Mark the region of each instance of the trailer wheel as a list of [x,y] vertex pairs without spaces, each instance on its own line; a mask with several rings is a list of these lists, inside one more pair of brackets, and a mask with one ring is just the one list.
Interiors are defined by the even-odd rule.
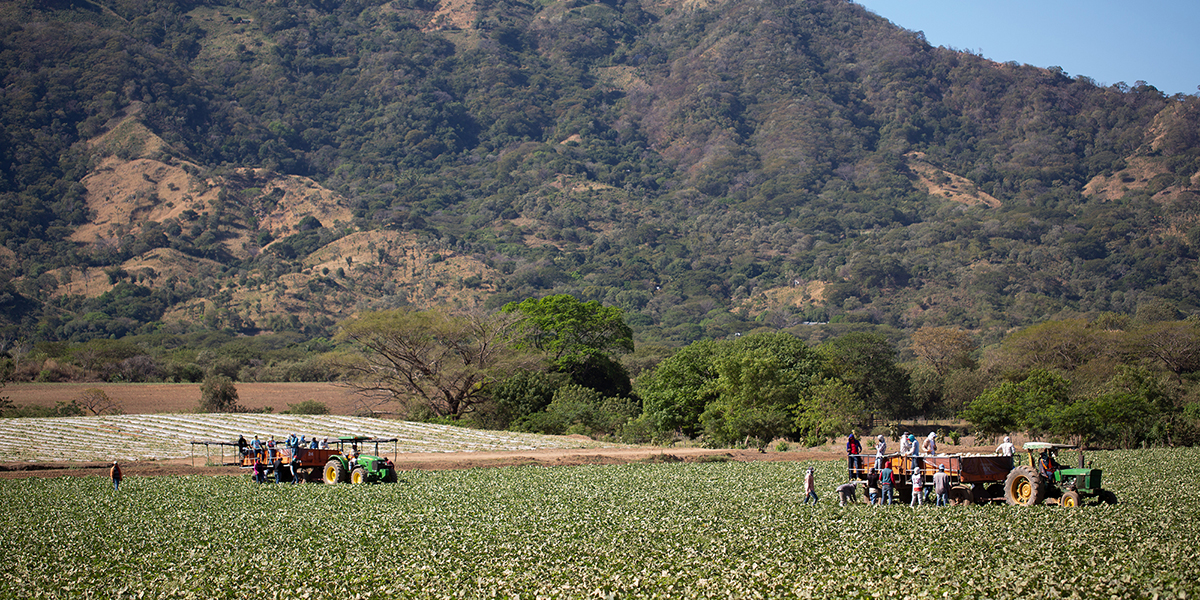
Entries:
[[327,462],[324,469],[324,475],[323,479],[326,484],[334,484],[346,481],[347,477],[346,469],[342,463],[335,458]]
[[1059,506],[1070,508],[1078,507],[1080,503],[1080,496],[1076,491],[1068,490],[1064,492],[1059,500]]
[[1010,505],[1032,506],[1041,502],[1043,498],[1042,477],[1029,466],[1018,466],[1008,473],[1004,486],[1006,503]]
[[985,492],[989,502],[993,499],[1003,499],[1005,495],[1003,484],[997,483],[993,483],[985,487]]
[[951,505],[970,505],[973,503],[972,494],[968,488],[962,487],[952,487],[948,494]]
[[363,484],[367,482],[367,472],[365,468],[361,467],[355,467],[351,473],[350,478],[350,482],[353,484]]

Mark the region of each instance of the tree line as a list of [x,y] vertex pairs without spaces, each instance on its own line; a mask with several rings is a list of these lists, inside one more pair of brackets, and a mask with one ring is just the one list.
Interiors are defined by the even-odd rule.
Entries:
[[1107,313],[1088,320],[1053,321],[1014,332],[999,343],[980,350],[969,331],[928,326],[896,341],[882,331],[853,331],[814,344],[788,332],[766,330],[696,342],[641,364],[621,311],[563,294],[513,303],[496,313],[453,316],[439,311],[391,311],[367,315],[348,324],[341,335],[357,349],[346,366],[357,375],[350,384],[385,401],[400,400],[408,414],[477,425],[551,433],[576,433],[640,442],[690,438],[716,445],[765,445],[780,437],[813,446],[852,431],[893,434],[899,421],[916,417],[966,420],[974,434],[984,437],[1022,431],[1037,437],[1122,447],[1144,444],[1191,444],[1200,441],[1200,386],[1200,324],[1199,320],[1141,322]]

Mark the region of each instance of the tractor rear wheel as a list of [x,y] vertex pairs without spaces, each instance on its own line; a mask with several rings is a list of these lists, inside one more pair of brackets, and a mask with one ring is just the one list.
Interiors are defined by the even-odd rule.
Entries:
[[1066,490],[1062,495],[1058,502],[1059,506],[1070,508],[1078,507],[1080,503],[1080,496],[1076,491],[1070,490]]
[[345,467],[340,461],[335,458],[328,461],[323,471],[324,475],[323,479],[326,484],[334,484],[346,481],[347,475]]
[[350,479],[351,484],[363,484],[367,482],[367,472],[365,468],[361,467],[357,467],[351,472]]
[[1116,505],[1118,502],[1116,495],[1112,491],[1108,490],[1099,490],[1098,497],[1099,501],[1105,504],[1112,505]]
[[398,475],[395,469],[387,469],[384,474],[383,481],[385,483],[396,483],[398,480]]
[[1019,466],[1010,471],[1004,485],[1006,503],[1010,505],[1032,506],[1041,502],[1043,498],[1042,476],[1029,466]]

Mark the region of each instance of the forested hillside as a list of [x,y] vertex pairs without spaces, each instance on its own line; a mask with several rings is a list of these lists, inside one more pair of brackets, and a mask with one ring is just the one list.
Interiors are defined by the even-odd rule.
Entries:
[[821,339],[844,329],[807,327],[804,322],[863,323],[910,331],[925,326],[964,327],[989,344],[1014,327],[1108,312],[1176,319],[1199,310],[1200,97],[1166,96],[1141,82],[1104,87],[1060,69],[991,62],[968,52],[937,48],[846,0],[683,1],[351,0],[347,1],[17,0],[0,4],[0,338],[71,343],[123,336],[286,333],[284,345],[331,335],[337,323],[363,310],[408,306],[500,306],[560,292],[622,308],[638,342],[685,343],[769,328]]

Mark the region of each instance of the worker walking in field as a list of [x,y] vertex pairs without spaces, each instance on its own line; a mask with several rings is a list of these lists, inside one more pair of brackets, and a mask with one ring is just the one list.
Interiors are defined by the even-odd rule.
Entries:
[[938,471],[933,478],[934,491],[937,497],[936,506],[940,507],[948,505],[948,495],[950,488],[950,476],[945,469],[945,465],[938,465]]
[[815,482],[814,469],[810,467],[806,471],[805,480],[806,497],[804,503],[808,505],[810,498],[814,504],[818,503],[819,499],[815,491]]
[[121,469],[117,461],[113,461],[110,470],[110,477],[113,483],[114,491],[118,491],[121,481],[123,477]]

